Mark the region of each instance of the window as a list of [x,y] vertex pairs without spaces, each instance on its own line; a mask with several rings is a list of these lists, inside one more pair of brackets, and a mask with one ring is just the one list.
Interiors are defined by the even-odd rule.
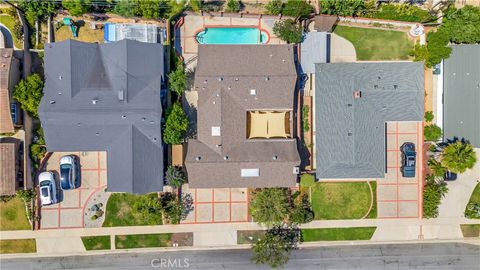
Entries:
[[259,168],[254,168],[256,169],[241,169],[241,177],[259,177]]

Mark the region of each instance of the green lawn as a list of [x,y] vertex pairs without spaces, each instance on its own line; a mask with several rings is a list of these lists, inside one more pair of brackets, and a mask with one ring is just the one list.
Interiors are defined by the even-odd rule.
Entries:
[[26,213],[25,204],[23,200],[17,197],[15,197],[7,202],[0,202],[0,230],[28,230],[32,228],[27,218]]
[[0,23],[2,23],[4,25],[9,29],[13,39],[14,45],[15,47],[19,48],[23,48],[23,46],[22,41],[17,39],[13,33],[14,26],[15,22],[14,23],[14,18],[8,15],[4,14],[0,14]]
[[86,250],[110,250],[111,248],[110,236],[106,235],[108,236],[99,236],[81,237]]
[[464,237],[480,237],[480,224],[461,224],[461,230]]
[[470,199],[465,209],[465,215],[467,218],[476,219],[480,219],[480,216],[477,209],[480,207],[480,184],[477,184],[474,190],[471,195]]
[[94,30],[92,29],[87,25],[86,25],[79,27],[78,32],[78,36],[77,38],[73,38],[71,30],[69,27],[64,25],[59,28],[59,29],[55,31],[55,41],[60,42],[58,41],[63,41],[69,39],[75,39],[80,41],[89,42],[94,42],[103,43],[104,41],[103,30],[99,29]]
[[355,228],[332,228],[310,229],[301,229],[302,233],[303,241],[307,242],[314,241],[326,241],[359,240],[370,240],[372,236],[376,229],[376,227],[359,227]]
[[413,42],[408,39],[407,33],[393,30],[386,30],[372,29],[353,27],[342,26],[338,25],[335,29],[334,33],[338,34],[351,42],[356,50],[357,60],[407,60],[411,57],[409,55],[412,50],[414,45]]
[[369,182],[372,188],[373,196],[373,203],[372,208],[366,218],[377,218],[377,203],[376,191],[377,185],[376,181],[373,181]]
[[170,233],[163,234],[150,234],[128,235],[115,235],[115,245],[117,249],[141,248],[154,247],[164,247],[171,246],[171,242],[172,234]]
[[36,251],[36,243],[35,239],[17,239],[13,240],[0,240],[0,254],[11,253],[35,253]]
[[[133,208],[132,208],[136,200],[138,200],[140,196],[124,193],[113,193],[109,198],[106,208],[106,216],[102,227],[127,226],[132,226],[149,225],[142,216],[137,214]],[[157,196],[156,192],[151,194],[143,195],[142,196]],[[157,225],[161,225],[161,217],[160,217]]]
[[[315,219],[319,220],[346,219],[359,219],[365,216],[369,209],[371,201],[371,196],[369,187],[367,182],[341,182],[333,183],[319,182],[313,183],[313,176],[309,175],[303,175],[301,179],[301,185],[302,189],[307,189],[311,188],[311,195],[312,207],[315,214]],[[367,217],[372,218],[376,218],[376,207],[374,207]],[[375,206],[376,202],[374,197],[373,205]],[[375,197],[376,192],[374,188],[373,192]]]

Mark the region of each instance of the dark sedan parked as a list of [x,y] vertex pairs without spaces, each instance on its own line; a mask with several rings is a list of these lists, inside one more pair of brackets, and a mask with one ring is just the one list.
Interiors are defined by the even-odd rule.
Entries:
[[403,178],[404,177],[412,178],[415,177],[416,165],[416,158],[415,145],[414,143],[406,142],[401,146],[402,160],[402,165],[401,170]]

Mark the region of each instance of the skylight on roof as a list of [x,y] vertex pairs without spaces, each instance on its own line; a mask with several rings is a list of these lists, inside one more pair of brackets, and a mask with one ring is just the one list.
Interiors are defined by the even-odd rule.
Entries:
[[221,136],[221,130],[219,126],[212,126],[211,131],[212,136]]
[[241,169],[241,177],[259,177],[259,168],[255,168],[253,169]]

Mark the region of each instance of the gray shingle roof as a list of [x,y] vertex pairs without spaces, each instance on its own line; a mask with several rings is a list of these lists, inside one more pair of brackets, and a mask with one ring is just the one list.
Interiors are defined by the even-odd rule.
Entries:
[[480,50],[480,45],[452,45],[453,50],[451,55],[444,63],[444,112],[443,119],[444,137],[451,140],[453,137],[464,138],[476,147],[480,147]]
[[[198,92],[197,134],[198,139],[189,140],[187,156],[185,162],[190,186],[197,188],[226,187],[254,187],[295,186],[296,176],[293,172],[293,167],[298,166],[300,161],[295,138],[275,139],[247,139],[247,111],[256,110],[274,110],[289,111],[293,114],[295,86],[297,77],[295,66],[293,46],[286,45],[199,45],[198,64],[195,74],[195,88]],[[260,177],[241,178],[241,169],[260,168]],[[212,126],[220,127],[221,136],[212,136]],[[293,115],[290,117],[289,128],[293,130]],[[256,89],[256,95],[249,94],[251,89]],[[272,156],[278,156],[275,161]],[[201,157],[200,161],[195,159]]]
[[39,113],[44,131],[48,151],[107,151],[107,183],[109,191],[118,192],[145,193],[163,190],[163,155],[161,129],[161,113],[160,90],[164,75],[163,45],[146,43],[128,40],[107,44],[95,44],[69,40],[63,42],[48,44],[45,49],[45,82],[44,95],[40,104]]
[[[385,174],[385,123],[389,121],[423,121],[423,114],[424,72],[422,63],[396,62],[398,63],[350,63],[316,64],[315,108],[316,140],[316,164],[317,178],[383,178]],[[355,99],[352,92],[361,90],[361,98]]]

